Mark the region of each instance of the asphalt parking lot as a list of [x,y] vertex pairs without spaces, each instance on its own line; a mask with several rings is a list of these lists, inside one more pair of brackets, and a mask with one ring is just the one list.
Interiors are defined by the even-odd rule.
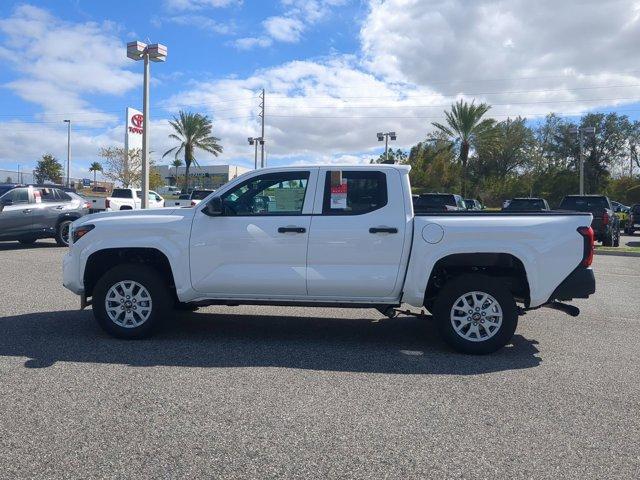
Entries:
[[546,308],[522,316],[513,345],[491,356],[475,357],[453,353],[438,339],[431,321],[414,317],[383,319],[376,311],[250,307],[212,307],[179,315],[152,340],[132,342],[110,339],[95,325],[90,311],[78,311],[78,298],[61,286],[61,260],[65,250],[43,240],[33,249],[13,243],[0,244],[0,469],[2,478],[349,478],[639,478],[640,469],[640,258],[597,256],[594,264],[599,290],[592,299],[574,302],[584,311],[577,320]]

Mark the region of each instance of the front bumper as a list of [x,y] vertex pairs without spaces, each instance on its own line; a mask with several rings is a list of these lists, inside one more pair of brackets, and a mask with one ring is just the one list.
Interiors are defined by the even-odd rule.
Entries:
[[549,300],[549,302],[560,300],[558,301],[570,300],[576,298],[587,298],[596,291],[595,278],[592,268],[586,268],[581,266],[575,269],[554,291]]
[[63,286],[77,295],[82,295],[84,292],[84,287],[79,272],[80,272],[79,259],[76,255],[72,255],[69,251],[63,258]]

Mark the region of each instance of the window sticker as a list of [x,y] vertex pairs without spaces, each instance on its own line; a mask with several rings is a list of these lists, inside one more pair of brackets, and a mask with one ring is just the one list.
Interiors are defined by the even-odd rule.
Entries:
[[347,209],[347,198],[348,188],[346,179],[343,179],[340,184],[336,185],[331,184],[330,207],[332,209]]

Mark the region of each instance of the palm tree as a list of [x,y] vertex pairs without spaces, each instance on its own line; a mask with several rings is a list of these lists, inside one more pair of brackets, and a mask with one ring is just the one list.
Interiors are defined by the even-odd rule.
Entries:
[[205,115],[195,113],[180,111],[178,117],[174,117],[173,121],[169,122],[176,132],[169,135],[169,137],[179,142],[179,145],[170,149],[164,153],[163,158],[173,152],[176,160],[184,151],[185,177],[185,186],[187,191],[189,184],[189,170],[192,163],[198,165],[194,153],[195,149],[200,149],[210,153],[216,156],[223,151],[223,147],[218,143],[220,139],[216,137],[212,136],[212,124],[210,119]]
[[103,167],[102,166],[99,162],[96,161],[92,163],[89,169],[89,172],[93,172],[94,176],[94,185],[96,182],[96,175],[98,171],[102,172],[103,171]]
[[175,167],[175,184],[177,187],[178,179],[178,168],[183,165],[183,161],[177,158],[172,162],[172,166]]
[[481,119],[491,108],[488,104],[483,103],[476,105],[472,100],[471,104],[459,99],[451,108],[451,112],[445,112],[447,126],[436,122],[431,124],[450,138],[453,145],[459,148],[459,158],[462,165],[462,185],[461,192],[464,197],[466,194],[467,166],[470,149],[477,146],[479,141],[490,136],[495,122],[493,119]]

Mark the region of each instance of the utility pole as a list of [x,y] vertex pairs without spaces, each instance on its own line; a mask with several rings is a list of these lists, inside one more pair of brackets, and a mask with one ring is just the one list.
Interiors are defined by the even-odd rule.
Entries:
[[261,118],[261,168],[265,168],[265,150],[264,146],[265,130],[265,89],[263,88],[260,96],[261,100],[260,106],[261,110],[260,116]]
[[262,147],[262,148],[264,152],[264,141],[262,137],[248,137],[248,141],[249,145],[254,145],[255,147],[254,160],[254,167],[257,171],[258,165],[258,145],[259,143]]
[[66,187],[69,188],[70,186],[70,158],[71,154],[70,143],[70,138],[71,120],[69,119],[65,119],[67,120],[63,120],[63,122],[68,124],[68,135],[67,156],[67,164]]
[[378,131],[377,136],[378,141],[385,141],[385,152],[384,156],[385,158],[384,163],[389,163],[388,154],[388,145],[389,139],[393,141],[397,139],[396,133],[394,132],[390,132],[382,133],[384,132],[379,132]]
[[579,192],[580,195],[584,195],[584,169],[583,146],[583,135],[586,134],[595,136],[595,127],[573,127],[569,129],[569,133],[573,134],[577,134],[578,141],[579,159],[579,179],[580,183]]

